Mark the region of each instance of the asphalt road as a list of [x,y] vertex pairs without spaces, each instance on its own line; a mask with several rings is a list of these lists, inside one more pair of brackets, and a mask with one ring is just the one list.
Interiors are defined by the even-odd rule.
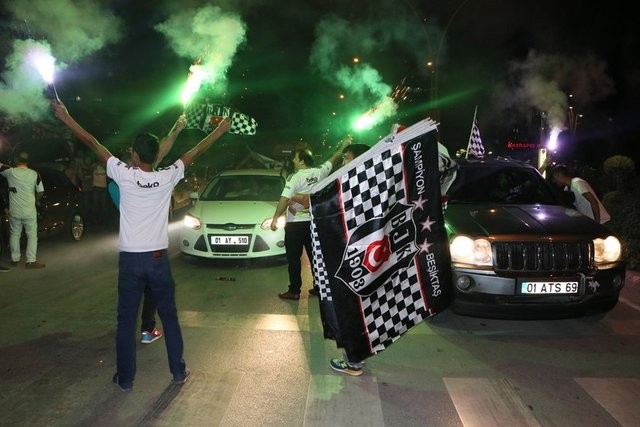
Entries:
[[[43,270],[27,270],[20,266],[0,275],[0,425],[35,426],[562,426],[640,426],[640,290],[640,275],[629,272],[621,303],[609,313],[601,317],[540,321],[507,321],[462,317],[447,311],[419,325],[379,355],[368,359],[362,377],[349,377],[331,371],[328,360],[341,354],[333,342],[323,339],[317,300],[304,294],[299,302],[281,301],[276,295],[287,288],[287,272],[285,263],[219,263],[190,261],[178,253],[177,235],[178,221],[170,225],[172,266],[177,285],[177,302],[185,343],[185,359],[193,375],[183,387],[171,385],[163,340],[138,347],[138,372],[133,392],[123,394],[110,381],[115,369],[115,347],[117,255],[115,233],[89,231],[82,242],[41,241],[38,259],[48,265]],[[303,292],[310,287],[311,277],[307,267]]]

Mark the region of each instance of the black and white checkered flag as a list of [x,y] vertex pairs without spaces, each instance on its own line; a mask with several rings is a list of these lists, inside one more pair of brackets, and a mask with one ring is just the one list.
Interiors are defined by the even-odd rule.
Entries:
[[472,126],[471,131],[470,137],[467,149],[467,158],[471,157],[475,158],[480,159],[484,157],[485,151],[481,138],[479,129],[477,123],[477,119],[474,113],[474,118]]
[[231,117],[231,125],[229,133],[233,134],[248,135],[255,135],[258,124],[255,119],[228,106],[213,104],[196,104],[188,107],[186,111],[187,121],[186,129],[199,129],[206,133],[210,133],[213,129],[212,118],[227,117]]
[[311,195],[314,280],[319,289],[321,314],[325,337],[335,338],[338,347],[343,347],[350,360],[362,360],[385,349],[418,323],[445,309],[453,296],[451,283],[450,258],[440,199],[440,176],[434,123],[426,119],[400,133],[389,136],[315,186]]

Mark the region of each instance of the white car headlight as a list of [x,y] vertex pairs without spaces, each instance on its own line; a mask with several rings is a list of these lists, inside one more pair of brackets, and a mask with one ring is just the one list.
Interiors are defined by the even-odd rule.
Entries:
[[201,224],[200,220],[196,217],[189,214],[185,214],[184,217],[183,221],[183,225],[187,228],[197,230],[201,228]]
[[[270,230],[272,221],[272,218],[266,218],[261,224],[261,228],[264,230]],[[277,220],[277,221],[276,225],[277,229],[283,229],[286,224],[286,219],[284,216],[280,216]]]
[[605,239],[598,238],[593,240],[595,253],[594,256],[596,263],[609,262],[614,262],[620,260],[622,253],[621,249],[621,245],[619,241],[615,236],[609,236]]
[[457,236],[450,242],[450,250],[452,262],[484,266],[492,266],[493,262],[492,255],[492,250],[490,241],[484,238],[472,239],[466,236]]

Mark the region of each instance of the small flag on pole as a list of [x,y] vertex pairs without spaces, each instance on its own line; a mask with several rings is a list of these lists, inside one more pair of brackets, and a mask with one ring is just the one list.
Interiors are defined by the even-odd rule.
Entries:
[[255,135],[257,130],[258,123],[255,119],[234,109],[233,107],[217,104],[204,104],[189,105],[186,109],[187,124],[186,129],[199,129],[206,133],[210,133],[223,117],[231,117],[231,125],[229,133],[243,135]]
[[476,106],[469,140],[467,149],[466,158],[470,157],[480,159],[484,157],[485,151],[481,138],[479,129],[477,123],[477,106]]

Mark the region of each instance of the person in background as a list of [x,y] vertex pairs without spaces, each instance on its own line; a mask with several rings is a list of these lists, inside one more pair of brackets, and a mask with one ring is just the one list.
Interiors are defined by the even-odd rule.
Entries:
[[91,159],[84,152],[79,154],[76,160],[76,173],[77,181],[81,189],[82,198],[81,203],[82,212],[86,222],[88,223],[93,221],[93,215],[91,203],[92,203],[93,177],[91,166]]
[[[184,169],[230,129],[230,119],[223,119],[216,128],[196,145],[168,167],[152,170],[158,156],[159,146],[157,137],[151,134],[139,134],[132,143],[131,166],[114,156],[92,135],[79,125],[60,101],[52,100],[52,108],[55,114],[81,142],[91,149],[106,166],[107,174],[119,186],[120,196],[119,258],[118,293],[118,323],[116,335],[117,370],[112,380],[122,392],[132,391],[136,372],[135,331],[137,313],[145,287],[149,286],[157,303],[158,313],[162,321],[169,365],[174,384],[184,384],[191,375],[183,358],[183,341],[175,301],[175,283],[172,277],[168,254],[168,221],[170,201],[173,188],[184,176]],[[186,125],[186,117],[182,114],[171,132],[179,133]]]
[[44,268],[46,265],[37,261],[37,246],[38,242],[37,229],[37,208],[44,193],[44,187],[39,174],[35,170],[28,168],[28,152],[19,152],[15,159],[15,167],[0,163],[0,172],[7,180],[9,195],[10,252],[13,266],[17,266],[21,259],[21,250],[20,241],[23,228],[27,237],[26,256],[26,262],[25,267],[29,269]]
[[[299,300],[302,283],[301,272],[301,255],[304,248],[308,257],[311,258],[311,219],[308,207],[299,206],[289,206],[291,198],[297,194],[308,194],[310,189],[318,182],[328,176],[332,169],[342,157],[342,150],[351,142],[351,138],[347,137],[342,142],[337,152],[327,161],[317,168],[313,167],[314,160],[312,152],[307,149],[299,149],[294,151],[292,160],[296,172],[288,177],[272,219],[271,228],[274,232],[277,228],[277,219],[287,212],[287,222],[285,226],[285,246],[288,265],[289,281],[288,290],[278,294],[279,298],[290,300]],[[314,287],[310,294],[317,295],[317,289]]]
[[103,163],[98,161],[92,164],[92,181],[91,202],[92,220],[96,226],[103,227],[106,225],[109,212],[107,202],[107,176],[105,166]]
[[[359,144],[350,144],[342,149],[342,165],[344,166],[369,149],[369,145],[357,143]],[[289,201],[289,209],[295,216],[295,212],[299,210],[308,210],[310,206],[310,198],[309,194],[295,193]],[[313,296],[319,296],[319,292],[317,287],[313,285],[313,288],[309,290],[309,294]]]
[[64,170],[64,172],[67,177],[72,184],[76,187],[80,188],[80,184],[78,176],[78,170],[77,163],[76,159],[71,159],[66,166]]
[[[370,147],[365,144],[358,143],[356,144],[350,144],[342,150],[342,165],[344,166],[357,157],[367,151]],[[309,194],[305,194],[297,193],[291,197],[289,204],[289,208],[295,211],[296,207],[302,206],[302,208],[307,209],[310,207],[310,199]]]
[[578,177],[575,177],[569,172],[567,167],[563,165],[558,165],[551,172],[551,177],[554,183],[565,187],[572,192],[575,198],[574,205],[579,212],[593,219],[601,224],[607,223],[610,219],[610,215],[596,195],[594,191],[587,181]]
[[[8,200],[6,179],[0,174],[0,224],[5,220],[5,217],[8,222],[9,212],[9,204]],[[5,232],[5,227],[0,225],[0,254],[4,254],[6,249],[8,248],[8,233]],[[10,268],[0,265],[0,272],[6,272],[10,271]]]

